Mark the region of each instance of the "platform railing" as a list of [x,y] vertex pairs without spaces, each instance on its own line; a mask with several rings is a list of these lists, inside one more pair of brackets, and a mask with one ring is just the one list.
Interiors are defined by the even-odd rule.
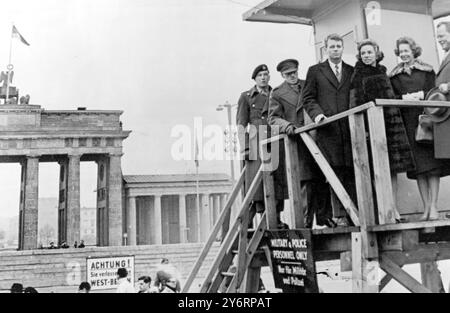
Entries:
[[[330,117],[317,124],[311,124],[298,128],[295,132],[304,143],[345,209],[355,226],[360,226],[362,222],[366,226],[390,224],[396,223],[396,206],[393,195],[383,111],[383,107],[443,107],[450,108],[450,102],[436,101],[414,101],[383,99],[378,99],[374,102],[370,102]],[[327,160],[309,133],[345,118],[349,121],[358,205],[355,205]],[[297,143],[295,136],[277,135],[261,142],[261,153],[265,151],[262,146],[283,140],[286,152],[286,169],[290,207],[297,208],[300,201],[300,176],[297,170],[298,166]],[[295,227],[304,227],[303,212],[298,212],[294,209]],[[369,161],[364,115],[367,115],[368,139],[371,149],[372,165]],[[372,195],[376,195],[377,211],[377,221],[375,213],[375,207]],[[370,166],[372,166],[374,192],[372,192],[372,180]],[[361,211],[361,207],[367,208]]]

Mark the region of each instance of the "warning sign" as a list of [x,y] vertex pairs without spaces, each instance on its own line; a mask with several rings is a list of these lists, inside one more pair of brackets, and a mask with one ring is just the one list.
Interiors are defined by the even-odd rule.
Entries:
[[91,285],[91,290],[112,289],[117,288],[117,270],[120,268],[126,268],[128,272],[128,278],[134,286],[134,256],[116,256],[118,257],[98,258],[87,258],[87,280]]

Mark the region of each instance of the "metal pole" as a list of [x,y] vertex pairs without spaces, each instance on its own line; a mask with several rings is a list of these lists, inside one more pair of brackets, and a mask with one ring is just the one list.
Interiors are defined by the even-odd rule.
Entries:
[[229,151],[230,155],[231,176],[231,178],[234,185],[235,179],[235,171],[234,167],[233,146],[232,140],[233,140],[232,132],[231,109],[232,106],[231,105],[227,103],[225,106],[227,107],[228,121],[229,129],[228,136],[230,147]]
[[201,220],[200,204],[199,193],[199,179],[198,166],[196,166],[196,198],[197,214],[198,232],[197,230],[198,237],[198,241],[196,242],[201,242],[201,226],[200,228]]

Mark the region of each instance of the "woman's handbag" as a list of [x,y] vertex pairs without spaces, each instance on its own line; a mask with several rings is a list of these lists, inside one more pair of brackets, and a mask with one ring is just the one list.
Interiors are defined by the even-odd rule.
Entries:
[[417,126],[415,138],[416,142],[423,144],[432,144],[434,143],[433,132],[433,122],[430,116],[425,114],[421,114],[420,116],[419,114],[418,128]]

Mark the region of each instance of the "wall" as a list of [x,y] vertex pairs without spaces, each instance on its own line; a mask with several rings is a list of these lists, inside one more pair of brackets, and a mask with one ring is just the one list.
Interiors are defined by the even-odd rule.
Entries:
[[[44,250],[0,252],[0,292],[7,292],[13,283],[19,282],[26,286],[32,286],[38,289],[43,288],[47,290],[62,290],[76,292],[78,286],[81,281],[86,279],[86,257],[105,257],[127,255],[135,255],[135,280],[142,275],[149,275],[154,279],[156,269],[163,257],[168,258],[182,274],[182,284],[187,277],[201,251],[203,244],[177,244],[175,245],[167,245],[108,247],[89,247],[82,249]],[[196,279],[204,278],[218,251],[218,245],[213,247]],[[73,275],[72,269],[75,265],[80,267],[80,275]]]
[[316,14],[313,18],[315,28],[316,54],[318,61],[323,61],[324,59],[322,50],[324,46],[324,40],[328,34],[337,33],[344,37],[344,61],[352,65],[355,63],[356,47],[356,42],[360,40],[363,36],[363,22],[359,2],[355,0],[348,1],[342,1],[341,5],[332,10],[325,10]]

